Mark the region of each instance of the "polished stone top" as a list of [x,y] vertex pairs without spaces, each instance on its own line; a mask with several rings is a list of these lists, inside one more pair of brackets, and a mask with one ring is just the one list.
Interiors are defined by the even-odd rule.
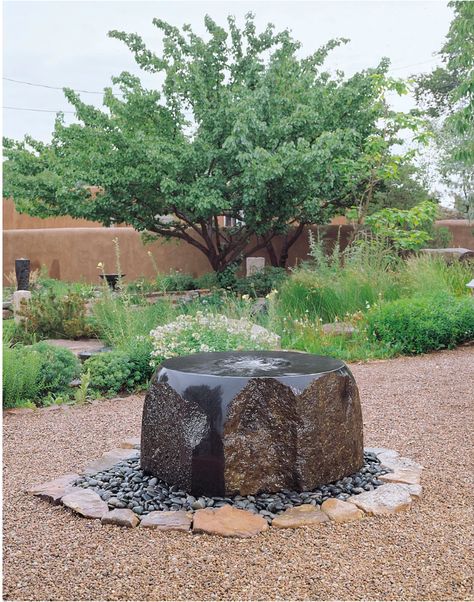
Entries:
[[346,366],[343,361],[328,357],[304,353],[281,351],[247,351],[243,352],[224,352],[200,353],[168,359],[160,365],[165,372],[174,371],[189,374],[223,377],[251,378],[266,377],[294,377],[310,375],[317,375],[338,370]]

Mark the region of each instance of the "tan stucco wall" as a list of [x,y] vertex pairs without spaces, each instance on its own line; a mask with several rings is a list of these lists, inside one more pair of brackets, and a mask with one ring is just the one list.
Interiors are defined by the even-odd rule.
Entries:
[[[172,270],[180,270],[198,276],[212,270],[204,255],[187,243],[172,241],[143,245],[139,233],[128,227],[119,228],[67,228],[10,230],[3,233],[3,275],[13,272],[15,259],[21,257],[30,258],[33,270],[45,265],[51,277],[67,281],[99,282],[97,264],[102,261],[106,272],[112,273],[116,272],[115,246],[113,241],[116,237],[119,242],[122,272],[126,274],[126,280],[133,280],[143,276],[151,279],[156,273],[148,253],[151,252],[160,272],[166,273]],[[308,235],[306,230],[291,250],[288,264],[292,266],[308,257]],[[325,237],[335,240],[340,228],[342,244],[348,232],[349,227],[327,226],[325,230]],[[255,256],[266,256],[265,252],[256,252]],[[276,240],[275,245],[278,250],[280,241]]]
[[90,221],[82,219],[75,219],[70,217],[40,218],[31,216],[17,212],[12,199],[3,198],[3,230],[30,229],[62,228],[75,227],[103,227],[100,223]]
[[4,274],[13,270],[15,257],[27,257],[32,261],[32,269],[45,265],[52,277],[68,281],[99,282],[97,263],[102,262],[107,273],[116,273],[115,247],[112,239],[118,238],[119,243],[122,272],[127,275],[127,281],[143,276],[150,278],[156,274],[147,252],[151,251],[160,270],[166,273],[171,268],[178,269],[198,275],[210,270],[207,260],[202,254],[194,252],[188,245],[173,242],[165,243],[154,243],[145,247],[141,241],[140,234],[131,228],[57,228],[55,229],[33,229],[13,230],[4,232],[4,245],[3,268]]
[[452,247],[464,248],[474,250],[474,222],[470,224],[467,220],[440,220],[435,223],[440,227],[446,227],[451,231],[453,238]]
[[[26,257],[31,260],[33,269],[45,266],[52,277],[67,281],[99,282],[97,262],[104,263],[106,272],[116,273],[115,248],[112,240],[118,237],[121,256],[122,272],[126,274],[126,280],[133,280],[140,277],[152,278],[156,273],[147,252],[151,251],[160,272],[167,273],[172,269],[179,270],[198,276],[211,271],[211,267],[203,254],[186,243],[174,241],[143,245],[139,234],[130,227],[102,228],[95,225],[88,227],[67,227],[19,229],[6,229],[3,236],[3,265],[4,283],[6,283],[5,275],[13,272],[15,258]],[[464,220],[443,220],[439,225],[447,226],[454,234],[453,246],[474,249],[473,225]],[[308,233],[306,229],[290,252],[288,265],[292,267],[308,257]],[[342,248],[351,227],[344,225],[331,225],[323,228],[325,238],[333,242],[339,234]],[[266,257],[268,266],[268,256],[261,250],[253,255]],[[277,239],[274,246],[280,247]]]

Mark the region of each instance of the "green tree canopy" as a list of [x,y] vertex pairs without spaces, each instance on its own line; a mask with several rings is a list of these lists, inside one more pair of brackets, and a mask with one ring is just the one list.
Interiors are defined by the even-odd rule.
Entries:
[[[57,117],[51,143],[42,143],[27,137],[22,141],[4,140],[4,166],[5,194],[12,195],[19,210],[42,217],[64,215],[98,221],[105,225],[122,221],[149,235],[183,239],[205,254],[216,271],[259,249],[268,249],[273,265],[285,265],[289,250],[306,224],[324,223],[360,198],[371,197],[376,184],[392,175],[403,158],[390,152],[399,140],[400,129],[417,127],[411,116],[392,112],[384,98],[388,90],[405,91],[400,83],[387,77],[388,60],[346,79],[340,71],[332,77],[322,66],[329,51],[348,40],[333,40],[311,55],[300,59],[300,46],[286,30],[277,34],[271,24],[258,34],[251,14],[241,30],[230,16],[227,30],[206,16],[207,40],[194,34],[189,25],[180,30],[156,18],[154,23],[164,38],[160,56],[147,48],[139,35],[113,31],[108,35],[127,44],[141,69],[158,75],[158,90],[146,90],[137,77],[125,72],[112,80],[122,94],[104,89],[103,111],[83,102],[70,88],[63,91],[75,109],[78,122],[67,126],[61,114]],[[217,216],[234,217],[233,228],[222,228]],[[277,250],[273,244],[276,235],[283,235],[283,244]],[[99,187],[99,194],[91,194],[91,186]]]
[[452,158],[456,161],[461,161],[467,165],[474,166],[474,2],[455,0],[448,4],[454,11],[454,17],[449,29],[446,40],[439,53],[445,66],[438,67],[429,74],[417,76],[416,80],[415,93],[418,101],[426,106],[430,115],[435,117],[446,116],[446,125],[452,135],[457,135],[457,143],[452,150]]
[[424,181],[424,177],[421,169],[410,163],[400,165],[395,176],[382,182],[374,194],[373,202],[369,208],[368,215],[386,208],[410,209],[422,202],[428,200],[437,203],[438,199],[433,193],[429,191]]

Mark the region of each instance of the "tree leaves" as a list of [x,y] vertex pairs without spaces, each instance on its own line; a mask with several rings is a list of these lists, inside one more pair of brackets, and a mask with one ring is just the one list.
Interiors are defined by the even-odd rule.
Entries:
[[[206,38],[194,33],[189,25],[179,29],[157,18],[153,22],[163,35],[161,55],[148,49],[139,35],[111,30],[110,37],[126,44],[143,70],[158,74],[156,90],[146,90],[137,77],[125,72],[111,80],[120,87],[122,97],[115,96],[111,88],[105,89],[103,110],[83,102],[74,91],[65,88],[65,95],[76,111],[78,122],[67,126],[60,117],[56,121],[51,143],[4,141],[6,191],[13,196],[20,210],[43,216],[65,214],[95,220],[107,225],[115,221],[128,223],[138,230],[185,240],[206,254],[213,268],[220,270],[243,254],[250,237],[254,239],[253,251],[267,247],[275,234],[288,233],[281,262],[294,240],[289,231],[291,226],[323,222],[366,196],[366,192],[393,175],[395,165],[404,159],[390,153],[401,128],[417,128],[416,118],[390,111],[385,100],[386,91],[406,92],[401,82],[387,77],[388,61],[346,79],[339,73],[334,77],[322,69],[327,54],[347,39],[333,39],[309,57],[299,58],[299,45],[286,30],[276,33],[272,24],[258,34],[252,14],[248,14],[242,29],[229,17],[227,30],[206,16]],[[216,217],[225,215],[239,220],[231,230],[223,230]]]

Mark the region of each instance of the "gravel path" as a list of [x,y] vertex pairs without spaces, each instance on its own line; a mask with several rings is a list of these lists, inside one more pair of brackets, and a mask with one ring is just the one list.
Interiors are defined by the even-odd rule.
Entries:
[[472,513],[473,410],[474,348],[466,348],[414,358],[404,358],[351,366],[361,392],[365,429],[365,445],[392,447],[424,465],[424,497],[409,512],[393,517],[368,518],[353,524],[293,530],[271,530],[252,540],[233,540],[177,533],[163,534],[137,529],[127,531],[80,518],[23,493],[29,485],[78,469],[125,438],[139,434],[142,400],[138,396],[115,402],[107,401],[63,411],[4,416],[4,598],[11,600],[130,600],[289,599],[468,600],[473,599],[470,545],[473,524]]

